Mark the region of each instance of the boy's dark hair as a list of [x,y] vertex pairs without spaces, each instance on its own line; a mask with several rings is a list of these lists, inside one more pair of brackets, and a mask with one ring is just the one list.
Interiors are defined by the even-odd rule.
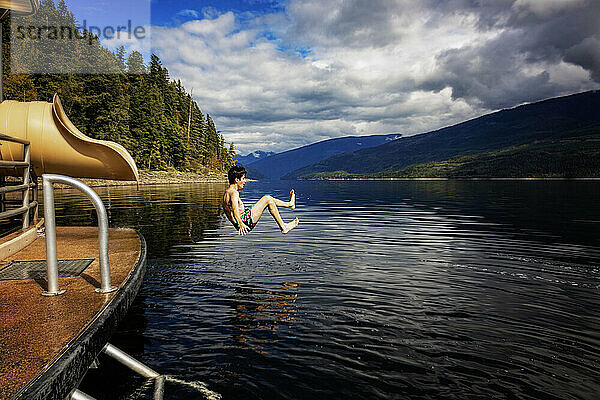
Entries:
[[236,179],[242,179],[243,176],[246,175],[246,169],[241,165],[234,165],[229,169],[228,174],[228,179],[230,184],[234,184]]

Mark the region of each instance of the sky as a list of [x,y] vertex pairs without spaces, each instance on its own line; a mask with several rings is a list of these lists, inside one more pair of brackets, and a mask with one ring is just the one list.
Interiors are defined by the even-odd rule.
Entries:
[[209,113],[228,143],[232,141],[240,155],[259,150],[280,152],[318,141],[341,136],[397,133],[412,135],[455,124],[493,111],[543,99],[600,88],[600,0],[218,0],[151,0],[152,50],[162,59],[172,78],[181,80],[205,113]]

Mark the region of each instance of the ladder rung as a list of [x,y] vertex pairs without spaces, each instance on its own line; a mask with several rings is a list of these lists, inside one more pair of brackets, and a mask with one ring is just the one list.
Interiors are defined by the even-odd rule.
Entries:
[[29,206],[24,206],[16,209],[10,210],[0,213],[0,219],[8,218],[16,215],[23,214],[28,211],[32,208],[37,206],[38,204],[35,200],[28,205]]
[[0,187],[0,194],[15,192],[22,191],[26,189],[35,187],[35,183],[28,183],[30,184],[25,184],[9,186]]
[[30,164],[28,162],[24,161],[12,161],[0,160],[0,167],[8,168],[11,167],[28,167]]

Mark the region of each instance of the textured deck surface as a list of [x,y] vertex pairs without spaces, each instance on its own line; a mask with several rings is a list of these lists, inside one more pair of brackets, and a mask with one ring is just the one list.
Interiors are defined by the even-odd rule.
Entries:
[[[57,254],[59,259],[96,258],[80,276],[67,278],[59,278],[59,289],[67,289],[65,294],[53,297],[44,297],[40,294],[45,288],[46,280],[20,280],[0,281],[0,400],[9,399],[39,373],[43,372],[69,342],[76,338],[116,293],[104,294],[95,293],[94,289],[100,286],[98,255],[98,229],[93,227],[58,227],[57,232]],[[124,283],[140,255],[141,243],[136,231],[128,229],[109,229],[109,254],[112,284],[119,287]],[[36,260],[45,259],[45,238],[39,238],[25,249],[6,260],[0,261],[0,270],[13,260]]]

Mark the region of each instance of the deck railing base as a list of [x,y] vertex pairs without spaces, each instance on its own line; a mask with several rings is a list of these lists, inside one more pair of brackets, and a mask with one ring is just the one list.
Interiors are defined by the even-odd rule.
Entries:
[[65,293],[67,291],[64,289],[58,289],[58,290],[53,292],[45,291],[42,292],[41,295],[47,297],[51,297],[61,295]]

